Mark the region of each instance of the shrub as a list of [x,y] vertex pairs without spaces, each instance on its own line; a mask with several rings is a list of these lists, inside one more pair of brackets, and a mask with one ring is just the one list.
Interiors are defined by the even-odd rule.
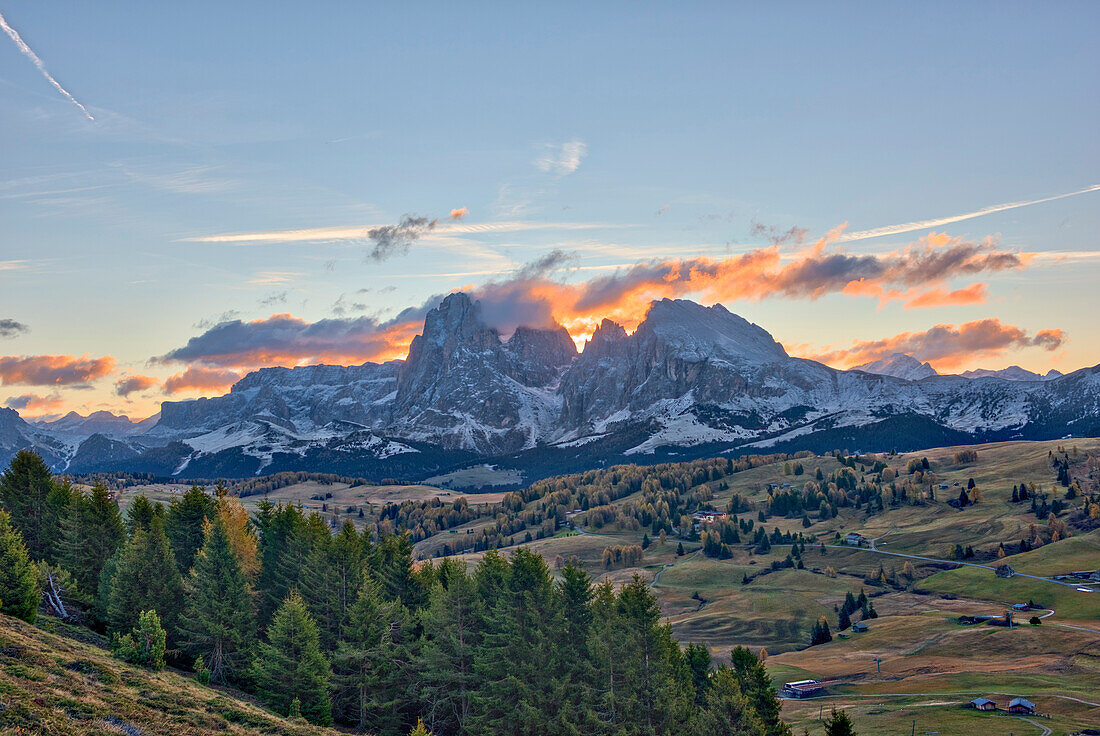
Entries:
[[140,612],[138,623],[130,633],[114,637],[112,643],[112,654],[123,661],[159,670],[165,666],[166,633],[155,610]]

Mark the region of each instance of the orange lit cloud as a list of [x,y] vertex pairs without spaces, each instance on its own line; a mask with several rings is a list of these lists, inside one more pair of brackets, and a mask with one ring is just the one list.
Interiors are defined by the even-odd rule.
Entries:
[[229,370],[191,366],[182,372],[171,376],[164,382],[164,389],[167,394],[174,394],[189,391],[220,391],[228,388],[241,379],[241,375]]
[[900,353],[908,354],[921,361],[931,363],[937,370],[950,371],[975,361],[1001,357],[1006,351],[1037,347],[1053,352],[1069,340],[1063,331],[1056,329],[1043,329],[1032,335],[1018,326],[1003,323],[997,319],[983,319],[958,325],[941,324],[921,332],[908,332],[877,340],[855,341],[846,346],[828,346],[820,349],[809,346],[790,346],[791,350],[805,357],[841,368],[849,368]]
[[24,394],[19,396],[11,397],[5,402],[6,406],[20,412],[21,416],[36,416],[57,413],[65,407],[66,403],[59,395],[42,396],[35,394]]
[[460,220],[467,216],[469,212],[468,208],[464,207],[460,207],[451,210],[449,215],[451,220]]
[[[722,259],[702,257],[639,263],[613,273],[577,283],[565,283],[556,276],[576,259],[572,254],[556,251],[500,279],[465,289],[480,302],[484,319],[506,337],[519,325],[545,327],[561,323],[577,341],[591,334],[602,319],[611,319],[632,330],[643,320],[652,301],[663,298],[694,298],[707,303],[782,298],[814,300],[830,294],[871,297],[883,304],[900,299],[906,308],[983,303],[987,286],[979,282],[951,292],[945,285],[954,278],[1024,268],[1028,256],[999,248],[995,240],[971,241],[933,233],[900,250],[882,254],[856,254],[830,247],[843,231],[842,225],[808,248],[788,254],[778,244]],[[321,362],[349,364],[403,358],[413,337],[420,332],[424,316],[443,296],[436,295],[386,322],[370,317],[326,319],[311,323],[287,313],[252,321],[230,320],[216,325],[156,360],[245,370],[266,365],[291,366]],[[776,240],[793,243],[803,236],[800,230],[773,233]]]
[[39,355],[35,356],[0,356],[0,385],[35,385],[42,386],[83,384],[103,377],[113,370],[116,360],[110,356],[95,358],[86,355],[79,357],[64,355]]
[[115,384],[115,391],[118,396],[125,397],[132,393],[149,389],[158,385],[159,381],[154,377],[143,375],[129,375],[118,379]]
[[381,322],[371,317],[325,319],[311,323],[289,314],[274,314],[267,318],[250,321],[232,320],[219,323],[200,335],[190,339],[186,345],[158,358],[157,362],[202,363],[219,367],[248,369],[253,367],[278,365],[290,367],[321,362],[346,364],[385,360],[404,357],[414,336],[419,333],[427,308],[409,308],[392,320]]

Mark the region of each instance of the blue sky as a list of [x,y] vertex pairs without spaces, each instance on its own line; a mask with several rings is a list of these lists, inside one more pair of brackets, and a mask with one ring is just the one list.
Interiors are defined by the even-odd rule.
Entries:
[[[740,4],[321,3],[311,7],[264,3],[61,3],[0,0],[0,13],[93,120],[57,91],[10,38],[0,36],[0,287],[5,295],[0,316],[25,327],[0,340],[0,399],[28,414],[109,408],[146,416],[163,400],[211,393],[215,386],[163,389],[165,379],[187,371],[221,371],[221,382],[262,363],[379,358],[324,347],[186,362],[156,361],[227,320],[262,320],[287,312],[306,325],[332,319],[341,331],[369,330],[442,292],[514,279],[516,269],[558,249],[570,255],[546,279],[576,286],[636,264],[703,258],[719,261],[771,246],[768,233],[804,227],[803,240],[778,243],[783,263],[797,262],[819,237],[845,222],[850,233],[1075,192],[1098,183],[1100,103],[1095,47],[1100,11],[1096,3]],[[800,354],[831,357],[900,345],[948,370],[1009,365],[1069,370],[1100,362],[1100,341],[1092,317],[1098,304],[1100,191],[902,233],[825,245],[853,256],[989,241],[986,252],[1032,254],[1010,268],[973,267],[932,281],[885,284],[906,298],[763,288],[744,295],[731,285],[699,293],[689,284],[672,295],[723,301]],[[397,224],[406,213],[440,221],[390,258],[370,261],[370,228]],[[932,327],[998,320],[1000,342],[955,341],[953,354],[920,341]],[[41,355],[114,359],[82,372],[28,370]],[[920,291],[962,291],[980,283],[985,287],[935,306],[905,308]],[[554,309],[580,341],[588,328],[575,309]],[[118,380],[148,375],[149,387],[120,396]],[[628,322],[636,301],[595,309]],[[942,246],[928,246],[930,231],[954,239]],[[1059,340],[1035,340],[1042,330],[1060,330]],[[227,234],[253,234],[252,241],[216,240]],[[275,232],[311,230],[308,241]]]

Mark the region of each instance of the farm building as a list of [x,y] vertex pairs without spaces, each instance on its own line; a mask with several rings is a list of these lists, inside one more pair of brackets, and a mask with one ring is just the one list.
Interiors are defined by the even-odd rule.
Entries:
[[1002,578],[1012,578],[1016,573],[1014,569],[1006,563],[997,566],[995,570],[996,576]]
[[971,700],[970,703],[971,707],[981,711],[992,711],[997,709],[996,703],[989,699],[982,697]]
[[821,682],[814,680],[802,680],[784,683],[783,687],[779,693],[785,697],[792,698],[805,698],[821,694],[824,690],[824,686]]
[[1018,603],[1012,605],[1013,610],[1020,611],[1026,611],[1030,610],[1030,606],[1025,603]]
[[1019,697],[1010,701],[1006,711],[1012,714],[1017,714],[1030,715],[1035,713],[1035,705],[1031,702],[1021,697]]
[[870,629],[867,624],[863,622],[857,622],[852,625],[852,631],[856,633],[862,633],[866,632]]
[[862,546],[865,540],[865,539],[861,534],[854,532],[849,532],[844,538],[844,542],[846,545],[857,546]]

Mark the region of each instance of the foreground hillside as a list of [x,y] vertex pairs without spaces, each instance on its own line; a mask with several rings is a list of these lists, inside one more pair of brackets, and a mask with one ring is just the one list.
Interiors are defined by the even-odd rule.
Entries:
[[320,736],[338,732],[274,716],[234,690],[203,686],[191,678],[170,670],[155,672],[115,660],[86,630],[66,626],[53,619],[45,619],[37,626],[0,614],[0,732],[76,736],[100,734],[204,736],[211,733],[226,736],[250,736],[262,734],[286,734],[292,736]]

